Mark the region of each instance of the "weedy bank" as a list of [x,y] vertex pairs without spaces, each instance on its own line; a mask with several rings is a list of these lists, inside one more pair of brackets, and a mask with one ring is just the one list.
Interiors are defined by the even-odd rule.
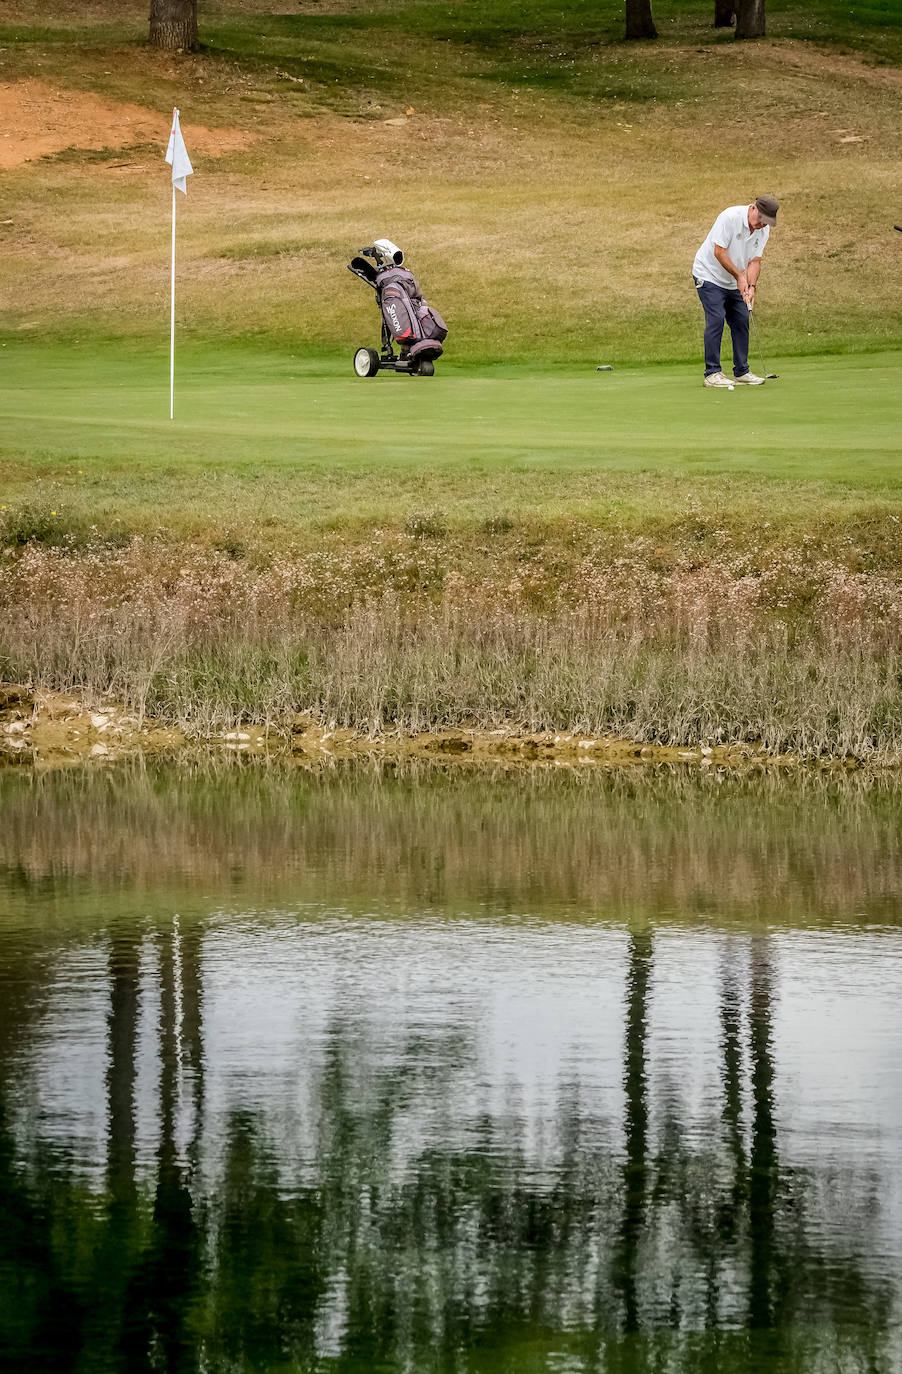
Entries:
[[902,761],[902,581],[897,574],[853,573],[813,549],[757,559],[728,548],[703,562],[682,556],[663,569],[645,544],[613,559],[609,548],[572,552],[566,570],[541,551],[510,539],[470,560],[447,556],[433,530],[412,534],[375,536],[362,547],[272,559],[254,568],[231,556],[133,540],[125,549],[30,546],[5,565],[0,607],[4,625],[0,672],[9,679],[68,688],[98,700],[111,694],[139,713],[177,722],[191,733],[207,734],[253,720],[289,732],[299,714],[369,733],[430,730],[446,723],[480,729],[573,730],[650,744],[753,743],[773,753],[850,756],[879,763]]

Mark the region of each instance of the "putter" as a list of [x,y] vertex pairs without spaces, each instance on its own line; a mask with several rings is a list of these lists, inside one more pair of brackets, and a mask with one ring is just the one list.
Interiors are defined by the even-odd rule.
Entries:
[[754,328],[757,349],[764,372],[765,380],[774,380],[778,379],[778,375],[767,371],[767,365],[763,353],[757,322],[752,309],[747,307],[750,320]]

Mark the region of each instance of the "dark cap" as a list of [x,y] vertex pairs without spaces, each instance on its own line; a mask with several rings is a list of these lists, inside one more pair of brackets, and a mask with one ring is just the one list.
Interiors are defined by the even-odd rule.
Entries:
[[770,227],[776,225],[776,218],[779,207],[779,203],[775,196],[771,194],[765,194],[757,197],[755,204],[758,211],[761,216]]

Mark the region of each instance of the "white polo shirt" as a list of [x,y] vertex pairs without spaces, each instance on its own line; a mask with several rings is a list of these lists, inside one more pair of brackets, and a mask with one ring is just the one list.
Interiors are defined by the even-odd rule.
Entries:
[[697,252],[693,265],[692,273],[696,279],[711,282],[726,288],[738,289],[735,278],[721,266],[714,254],[714,245],[724,248],[737,270],[745,270],[752,259],[761,255],[769,236],[769,226],[765,225],[751,232],[748,224],[748,203],[727,208],[718,216],[707,237]]

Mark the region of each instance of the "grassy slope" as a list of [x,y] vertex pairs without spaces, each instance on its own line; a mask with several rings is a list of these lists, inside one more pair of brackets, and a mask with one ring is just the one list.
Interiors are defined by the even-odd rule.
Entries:
[[[8,21],[0,31],[0,80],[25,74],[160,109],[179,103],[186,121],[251,129],[259,138],[251,150],[219,159],[201,159],[181,221],[181,330],[199,339],[228,338],[335,356],[372,326],[372,306],[343,268],[348,253],[378,229],[405,243],[429,293],[452,322],[454,355],[467,359],[666,361],[698,357],[699,318],[688,275],[695,247],[722,205],[771,186],[785,199],[784,219],[768,253],[761,307],[774,353],[825,352],[895,345],[902,325],[902,307],[884,288],[896,252],[890,225],[902,204],[897,144],[902,98],[902,28],[888,1],[853,11],[771,4],[771,40],[744,45],[710,29],[707,3],[658,3],[659,43],[628,46],[618,40],[621,4],[578,0],[564,11],[544,0],[446,3],[335,3],[277,15],[235,0],[234,8],[202,14],[203,53],[179,60],[147,51],[141,12],[95,6],[92,19],[49,16],[40,27]],[[69,339],[85,335],[150,339],[165,333],[168,201],[156,147],[141,146],[128,159],[68,152],[4,175],[8,217],[0,275],[6,330]],[[384,124],[413,108],[406,126]]]

